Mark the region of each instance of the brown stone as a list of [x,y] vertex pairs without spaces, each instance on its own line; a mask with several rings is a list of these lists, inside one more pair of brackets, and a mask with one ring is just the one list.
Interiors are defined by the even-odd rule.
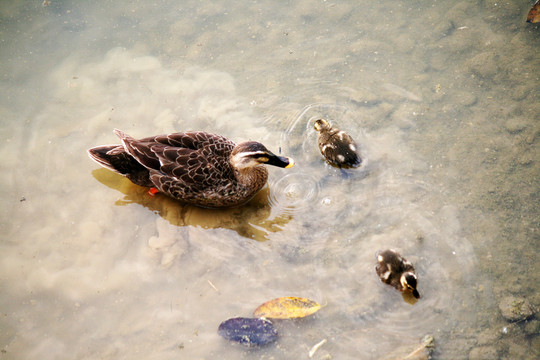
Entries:
[[509,296],[502,299],[499,304],[499,307],[504,318],[511,322],[524,320],[532,317],[534,313],[530,304],[526,299],[513,297],[514,296]]

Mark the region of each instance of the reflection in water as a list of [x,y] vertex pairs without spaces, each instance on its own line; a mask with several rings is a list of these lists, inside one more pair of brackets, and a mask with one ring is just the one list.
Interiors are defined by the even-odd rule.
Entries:
[[225,209],[207,209],[185,204],[159,193],[154,196],[148,195],[148,188],[138,186],[121,176],[105,169],[96,169],[91,173],[98,181],[109,187],[125,194],[124,199],[116,201],[116,205],[122,206],[135,203],[141,205],[158,214],[172,225],[179,226],[198,226],[205,229],[214,229],[221,228],[233,230],[242,236],[259,241],[268,240],[268,234],[281,231],[285,225],[293,218],[293,214],[282,211],[278,212],[272,211],[268,200],[270,196],[268,187],[263,188],[252,200],[242,206]]
[[419,299],[415,298],[412,294],[413,293],[407,292],[405,292],[401,294],[403,298],[403,300],[407,303],[411,305],[413,305],[417,303]]

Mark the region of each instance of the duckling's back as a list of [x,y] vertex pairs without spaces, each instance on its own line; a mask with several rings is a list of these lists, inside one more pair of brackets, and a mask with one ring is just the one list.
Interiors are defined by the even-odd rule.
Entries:
[[357,167],[361,164],[362,160],[358,154],[357,149],[357,145],[351,136],[345,132],[335,128],[329,128],[327,129],[321,129],[318,136],[318,145],[321,153],[330,164],[342,168],[352,168]]
[[401,276],[406,272],[410,272],[414,273],[415,270],[413,265],[394,250],[390,249],[377,253],[377,260],[376,271],[381,281],[394,287],[399,290],[403,290],[403,287],[400,281]]

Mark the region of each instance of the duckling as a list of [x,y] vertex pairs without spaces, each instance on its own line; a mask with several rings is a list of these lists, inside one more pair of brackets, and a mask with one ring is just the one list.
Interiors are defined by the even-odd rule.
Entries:
[[102,166],[126,177],[137,185],[154,188],[171,197],[193,205],[214,208],[232,207],[246,203],[267,183],[268,171],[263,165],[271,165],[288,169],[294,165],[294,161],[290,158],[275,155],[259,142],[249,141],[238,144],[220,135],[199,131],[154,136],[136,140],[116,128],[114,132],[120,139],[123,144],[98,146],[88,150],[89,157]]
[[318,134],[318,146],[321,153],[325,158],[329,164],[341,168],[352,168],[357,167],[363,162],[357,152],[357,145],[350,135],[336,128],[334,128],[324,119],[315,120],[314,127]]
[[390,249],[377,253],[377,259],[378,263],[376,267],[376,271],[381,281],[392,286],[401,292],[411,291],[413,296],[417,299],[421,298],[417,289],[417,284],[418,282],[414,267],[411,263],[394,250]]

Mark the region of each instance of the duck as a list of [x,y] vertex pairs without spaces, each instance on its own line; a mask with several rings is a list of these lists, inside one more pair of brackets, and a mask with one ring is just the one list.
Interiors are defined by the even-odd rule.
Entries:
[[416,299],[420,299],[420,295],[417,289],[418,280],[413,265],[396,251],[391,249],[390,249],[377,253],[377,259],[376,272],[382,282],[390,285],[402,292],[411,292]]
[[202,131],[179,132],[136,139],[116,128],[114,132],[122,144],[96,146],[88,150],[89,157],[103,167],[124,176],[137,185],[150,188],[182,202],[206,208],[222,208],[239,206],[247,202],[266,185],[268,177],[268,171],[264,165],[271,165],[287,169],[294,165],[294,159],[275,155],[259,142],[251,141],[236,143],[223,136]]
[[351,136],[345,132],[331,126],[329,122],[323,119],[319,119],[314,122],[314,127],[318,134],[318,146],[321,153],[328,163],[339,168],[354,168],[360,166],[362,162],[362,160],[357,151],[357,145]]

